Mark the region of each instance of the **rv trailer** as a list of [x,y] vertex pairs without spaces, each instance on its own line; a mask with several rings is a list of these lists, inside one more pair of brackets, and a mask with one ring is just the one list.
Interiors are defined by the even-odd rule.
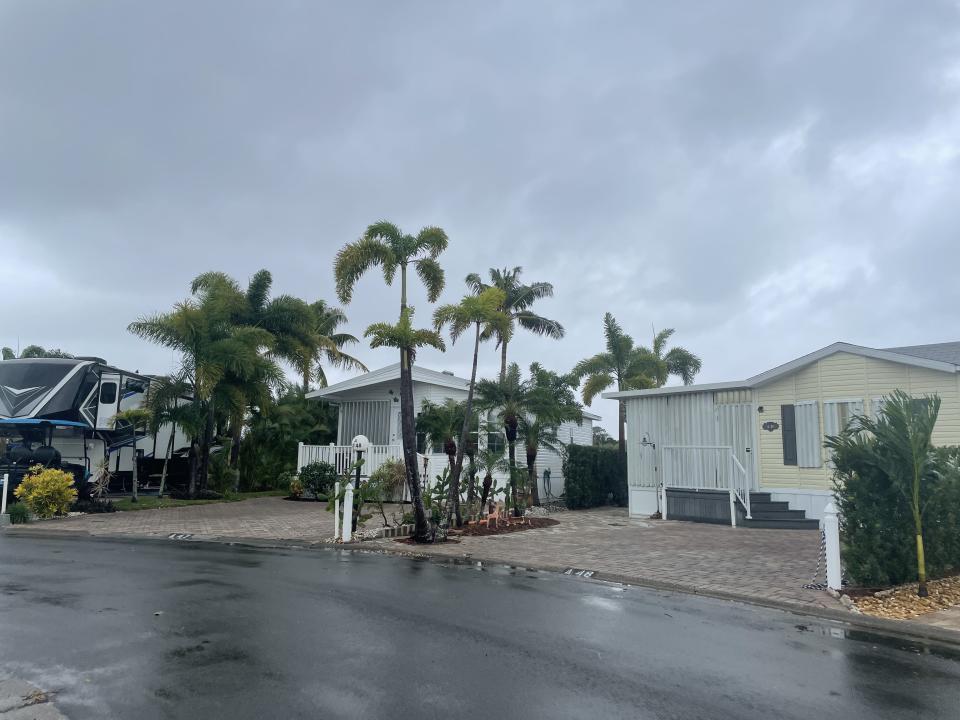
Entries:
[[[59,359],[0,360],[0,475],[7,473],[10,477],[9,489],[16,487],[27,468],[35,464],[60,467],[72,471],[83,496],[86,483],[104,462],[112,477],[111,491],[121,491],[131,486],[135,441],[140,471],[150,458],[163,458],[173,433],[174,454],[189,447],[189,440],[178,426],[165,425],[154,435],[115,420],[116,414],[141,406],[154,378],[110,366],[96,359]],[[139,473],[141,487],[150,482],[151,473]]]

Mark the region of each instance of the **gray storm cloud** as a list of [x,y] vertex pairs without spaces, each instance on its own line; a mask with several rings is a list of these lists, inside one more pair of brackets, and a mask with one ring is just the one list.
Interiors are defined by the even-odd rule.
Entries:
[[[677,327],[676,340],[704,357],[703,381],[741,378],[838,339],[878,346],[958,339],[955,321],[960,134],[958,6],[953,2],[669,3],[561,3],[38,2],[7,0],[0,8],[0,344],[48,344],[150,372],[169,369],[171,355],[125,333],[135,316],[165,309],[184,296],[193,275],[216,267],[244,280],[262,266],[274,272],[276,291],[334,300],[331,265],[335,251],[380,217],[410,229],[437,223],[449,232],[447,301],[463,293],[462,276],[494,266],[524,265],[526,279],[553,281],[557,295],[538,309],[569,329],[563,342],[520,336],[511,346],[511,359],[563,369],[601,348],[600,317],[610,309],[639,342],[663,326]],[[365,278],[348,310],[353,332],[396,313],[396,290]],[[422,364],[466,373],[469,351],[457,346],[445,355],[424,352]],[[390,353],[362,348],[356,353],[372,367],[394,361]],[[498,358],[489,347],[480,370],[493,373]],[[612,428],[615,409],[604,401],[598,407]],[[419,296],[419,319],[426,324],[429,310]]]

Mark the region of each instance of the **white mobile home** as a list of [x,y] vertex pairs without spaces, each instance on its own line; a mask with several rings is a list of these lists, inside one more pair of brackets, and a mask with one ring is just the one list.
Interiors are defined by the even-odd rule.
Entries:
[[[645,516],[664,508],[668,516],[687,518],[693,493],[727,492],[738,516],[758,526],[807,527],[806,519],[818,519],[830,498],[831,468],[823,437],[838,433],[852,414],[878,412],[882,397],[898,389],[913,394],[937,393],[943,401],[933,440],[938,444],[960,444],[960,342],[881,349],[876,349],[839,342],[743,381],[607,393],[603,397],[625,400],[627,421],[628,479],[631,516]],[[712,519],[720,520],[723,513],[715,512]]]
[[[338,459],[351,458],[350,445],[352,438],[359,434],[366,435],[371,444],[370,472],[387,457],[402,458],[400,414],[400,373],[399,362],[391,365],[309,393],[307,397],[336,404],[339,412],[336,446],[301,446],[298,467],[317,459],[340,464]],[[440,372],[414,365],[412,370],[414,405],[418,413],[425,400],[439,405],[448,399],[463,401],[467,397],[469,381],[447,372]],[[560,456],[550,450],[540,449],[536,465],[540,497],[545,500],[548,496],[543,483],[544,470],[550,468],[550,495],[559,496],[564,491]],[[584,411],[582,422],[565,421],[556,431],[561,442],[588,445],[592,443],[592,425],[600,417]],[[418,445],[421,467],[428,467],[424,482],[430,483],[448,462],[447,458],[429,438],[418,437]],[[500,425],[489,417],[481,416],[478,447],[492,445],[503,447],[504,439]],[[526,463],[522,450],[518,448],[517,463],[524,468]],[[506,483],[506,475],[494,478],[502,485]]]

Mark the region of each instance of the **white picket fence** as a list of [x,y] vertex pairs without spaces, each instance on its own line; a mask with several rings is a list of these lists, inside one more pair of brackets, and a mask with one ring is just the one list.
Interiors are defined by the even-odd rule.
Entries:
[[[297,469],[298,473],[304,466],[314,462],[326,462],[334,466],[339,476],[351,470],[356,459],[356,454],[351,445],[310,445],[299,442],[298,447]],[[402,445],[371,445],[364,455],[364,461],[361,467],[361,477],[367,478],[389,459],[403,460]],[[440,473],[448,463],[447,455],[426,455],[418,453],[418,468],[421,478],[421,485],[428,487],[432,486],[436,475]]]

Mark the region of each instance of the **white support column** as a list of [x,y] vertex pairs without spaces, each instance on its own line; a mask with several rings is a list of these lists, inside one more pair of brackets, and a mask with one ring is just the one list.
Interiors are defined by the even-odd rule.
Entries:
[[304,444],[302,441],[298,443],[297,468],[298,474],[304,465],[303,460],[303,450]]
[[335,541],[340,539],[340,502],[339,498],[340,494],[340,481],[335,481],[335,511],[334,515],[335,521],[335,532],[334,539]]
[[659,490],[661,497],[661,516],[663,520],[667,520],[667,492],[665,484],[661,484]]
[[842,579],[838,512],[832,500],[824,509],[823,527],[825,535],[827,583],[828,588],[839,591],[842,585]]
[[7,512],[7,485],[9,477],[8,474],[4,474],[2,480],[3,481],[2,488],[2,500],[0,500],[0,515],[5,515]]
[[729,491],[729,502],[730,510],[731,526],[735,528],[736,526],[736,508],[735,491],[731,488]]
[[353,504],[354,486],[352,480],[347,483],[344,498],[344,503],[343,524],[342,535],[344,544],[350,542],[352,537],[352,514]]

